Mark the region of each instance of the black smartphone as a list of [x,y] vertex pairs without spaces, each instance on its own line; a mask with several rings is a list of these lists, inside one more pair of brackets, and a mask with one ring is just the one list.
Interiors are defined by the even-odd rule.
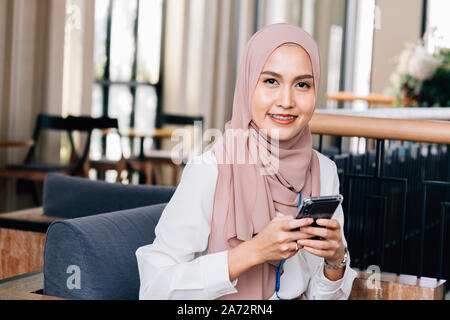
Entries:
[[[309,226],[314,227],[323,227],[316,224],[316,219],[331,219],[334,213],[343,200],[343,196],[339,194],[340,195],[326,196],[312,197],[303,199],[302,204],[298,209],[296,215],[296,219],[307,218],[313,218],[314,222]],[[314,237],[310,239],[316,240],[320,240],[320,237]]]

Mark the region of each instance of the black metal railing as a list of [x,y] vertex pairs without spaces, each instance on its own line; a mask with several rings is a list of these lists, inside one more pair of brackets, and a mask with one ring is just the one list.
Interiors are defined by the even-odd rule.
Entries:
[[[449,229],[450,191],[450,141],[439,144],[392,140],[383,138],[375,138],[375,148],[362,154],[354,154],[337,146],[329,150],[322,148],[322,137],[321,130],[312,130],[314,134],[319,134],[319,145],[317,149],[335,161],[340,179],[340,191],[344,198],[343,206],[345,218],[344,230],[351,255],[352,266],[359,269],[365,269],[371,265],[378,265],[381,271],[402,274],[407,274],[442,279],[450,279],[450,255],[446,254],[450,244]],[[363,138],[356,131],[354,135]],[[344,136],[352,136],[347,131]],[[337,136],[338,130],[332,134]]]

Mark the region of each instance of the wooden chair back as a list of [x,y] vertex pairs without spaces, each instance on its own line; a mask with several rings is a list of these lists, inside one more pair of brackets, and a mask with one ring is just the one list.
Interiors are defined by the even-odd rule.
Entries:
[[[34,144],[30,148],[25,158],[24,163],[26,164],[31,163],[34,156],[39,139],[43,130],[48,130],[63,131],[67,133],[69,139],[71,150],[71,159],[76,165],[72,173],[74,174],[81,171],[89,153],[92,130],[97,129],[104,129],[113,128],[118,129],[118,120],[116,119],[104,117],[102,118],[94,118],[86,116],[70,116],[66,117],[44,114],[39,114],[36,123],[33,135]],[[73,131],[86,132],[87,136],[85,144],[80,157],[78,154],[74,144],[73,135]]]

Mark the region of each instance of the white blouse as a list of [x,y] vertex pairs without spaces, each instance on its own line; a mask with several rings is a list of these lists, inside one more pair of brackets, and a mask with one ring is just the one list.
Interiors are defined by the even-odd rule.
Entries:
[[[155,230],[156,237],[153,243],[140,247],[136,252],[140,281],[139,299],[179,299],[183,300],[198,299],[215,299],[221,296],[237,292],[236,285],[238,280],[229,281],[228,258],[228,250],[211,254],[207,253],[208,241],[212,214],[214,194],[218,172],[216,158],[211,150],[189,161],[184,168],[180,182],[173,196],[163,211]],[[348,299],[357,272],[350,268],[349,258],[343,278],[333,282],[326,278],[323,273],[324,259],[313,255],[301,249],[297,254],[286,260],[280,282],[279,296],[284,299],[300,298],[305,299]],[[335,163],[317,151],[320,164],[321,195],[333,195],[339,193],[339,181]],[[344,220],[342,206],[338,206],[333,218],[338,220],[343,230]],[[270,299],[277,299],[275,293]],[[277,211],[278,216],[283,215]]]

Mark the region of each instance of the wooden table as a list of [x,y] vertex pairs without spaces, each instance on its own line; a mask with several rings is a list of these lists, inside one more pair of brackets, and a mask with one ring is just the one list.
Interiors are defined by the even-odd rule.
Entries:
[[[368,287],[369,278],[375,276],[371,273],[357,270],[358,275],[353,284],[349,300],[442,300],[444,297],[444,290],[445,280],[439,280],[428,278],[418,278],[414,276],[383,273],[379,276],[380,291],[375,290]],[[62,300],[64,299],[35,293],[42,290],[44,281],[42,270],[7,279],[0,280],[0,300]]]
[[19,147],[31,147],[34,143],[34,141],[32,140],[21,140],[23,141],[17,140],[0,140],[0,148]]
[[[136,130],[135,128],[131,128],[126,130],[122,130],[119,132],[121,136],[129,137],[144,138],[170,138],[175,130],[167,129],[163,129],[157,128],[153,130],[143,131]],[[106,129],[102,131],[103,135],[105,135],[114,132],[114,130],[110,129]]]
[[[399,275],[391,273],[382,273],[377,275],[356,269],[358,276],[354,281],[352,291],[348,300],[440,300],[444,299],[444,288],[446,281],[442,279],[438,281],[437,279],[424,277],[418,278],[412,275]],[[375,280],[379,281],[380,290],[368,287],[369,281],[375,288]]]
[[359,96],[353,93],[349,92],[339,92],[337,93],[329,93],[325,96],[329,100],[335,100],[340,102],[363,101],[367,101],[368,103],[383,104],[391,104],[395,101],[395,97],[388,96],[381,94],[375,93],[371,93],[366,96]]
[[[0,149],[3,148],[23,148],[30,147],[34,144],[34,140],[0,140]],[[5,201],[7,200],[3,197],[6,197],[6,180],[0,179],[0,210],[4,210],[3,203],[7,202]]]
[[42,270],[33,272],[13,277],[6,279],[0,280],[0,300],[63,300],[63,298],[54,297],[50,296],[45,296],[41,294],[37,294],[36,292],[40,292],[43,288],[44,284],[44,278]]
[[13,212],[0,214],[0,248],[2,263],[0,263],[0,279],[8,278],[19,275],[42,269],[43,265],[43,254],[45,241],[46,231],[50,224],[54,221],[60,220],[63,218],[44,216],[42,207],[27,209]]
[[[153,130],[149,130],[145,131],[141,130],[136,130],[135,128],[131,128],[126,130],[122,130],[118,133],[123,137],[134,138],[138,138],[139,140],[140,148],[139,159],[145,159],[144,146],[144,142],[145,138],[158,139],[171,138],[174,131],[175,130],[169,129],[156,128]],[[106,128],[103,132],[103,136],[113,132],[114,131]]]
[[63,218],[46,216],[43,215],[43,207],[37,207],[35,208],[25,209],[12,212],[4,213],[0,213],[0,228],[9,228],[17,230],[45,233],[49,225],[54,221],[63,220]]

